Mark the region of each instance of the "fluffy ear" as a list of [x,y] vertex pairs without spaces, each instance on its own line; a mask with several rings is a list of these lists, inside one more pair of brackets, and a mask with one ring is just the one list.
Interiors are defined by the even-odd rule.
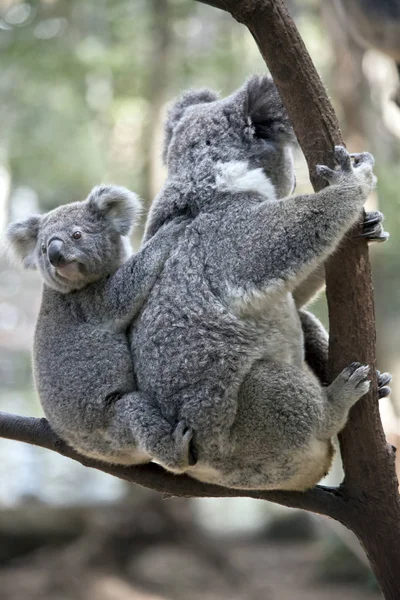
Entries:
[[208,103],[218,100],[219,98],[217,93],[208,89],[201,89],[199,90],[191,90],[184,92],[174,104],[169,111],[165,125],[165,135],[163,153],[163,159],[165,164],[166,162],[169,145],[171,141],[175,127],[182,117],[187,107],[199,104]]
[[89,208],[100,217],[108,221],[115,229],[119,233],[124,236],[129,234],[139,218],[141,213],[142,205],[138,196],[126,188],[119,186],[109,185],[111,186],[101,185],[93,188],[88,197]]
[[249,118],[254,128],[255,136],[272,142],[285,144],[296,143],[296,138],[292,126],[277,89],[271,77],[264,76],[253,76],[247,81],[242,89],[244,93],[244,101],[243,106],[246,118]]
[[11,256],[18,261],[22,261],[24,268],[31,269],[36,269],[35,255],[35,251],[40,224],[41,217],[38,215],[33,215],[22,221],[15,222],[10,224],[6,231],[7,248]]

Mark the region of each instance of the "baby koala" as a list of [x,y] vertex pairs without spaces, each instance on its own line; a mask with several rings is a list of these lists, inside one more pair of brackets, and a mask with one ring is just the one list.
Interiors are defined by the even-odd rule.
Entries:
[[38,269],[44,281],[42,300],[34,341],[34,377],[44,412],[55,432],[74,448],[87,456],[111,463],[136,464],[147,462],[158,455],[160,444],[182,465],[192,464],[192,431],[182,422],[168,422],[152,399],[135,390],[135,379],[128,337],[128,327],[141,309],[183,228],[183,223],[168,225],[133,257],[128,236],[138,219],[141,206],[137,196],[125,188],[114,186],[100,186],[93,189],[86,200],[61,206],[41,216],[35,215],[9,225],[6,234],[12,253],[21,260],[25,268]]

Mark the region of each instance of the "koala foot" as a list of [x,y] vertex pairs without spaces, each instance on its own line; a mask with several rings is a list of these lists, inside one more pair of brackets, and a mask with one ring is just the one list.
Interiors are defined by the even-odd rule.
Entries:
[[378,395],[379,399],[382,398],[389,396],[391,392],[391,388],[387,385],[392,381],[392,376],[389,372],[385,372],[381,374],[379,370],[376,371],[377,376],[378,388]]
[[354,362],[348,367],[344,369],[327,389],[327,393],[331,401],[337,404],[346,405],[350,407],[369,391],[370,387],[370,381],[368,378],[370,367],[366,365],[362,365],[358,362]]
[[367,152],[356,154],[351,154],[342,146],[335,146],[334,151],[334,157],[338,167],[337,169],[332,169],[324,165],[316,165],[317,174],[323,178],[331,185],[339,185],[352,180],[363,190],[363,195],[368,194],[376,183],[376,178],[373,173],[374,159],[372,155]]
[[179,421],[174,431],[173,436],[175,444],[176,460],[176,464],[184,468],[188,466],[194,466],[197,462],[198,458],[196,449],[193,442],[194,431],[183,421]]
[[363,225],[363,233],[355,236],[357,238],[366,238],[368,242],[377,242],[381,243],[386,241],[389,237],[389,233],[385,232],[382,225],[384,218],[383,214],[379,211],[372,211],[366,213]]

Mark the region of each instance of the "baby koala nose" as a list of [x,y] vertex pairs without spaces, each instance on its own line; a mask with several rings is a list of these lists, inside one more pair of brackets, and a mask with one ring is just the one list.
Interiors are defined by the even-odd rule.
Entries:
[[66,263],[65,257],[63,256],[62,251],[64,245],[62,241],[58,239],[54,239],[50,244],[48,248],[48,257],[51,264],[55,267],[60,267],[65,265]]

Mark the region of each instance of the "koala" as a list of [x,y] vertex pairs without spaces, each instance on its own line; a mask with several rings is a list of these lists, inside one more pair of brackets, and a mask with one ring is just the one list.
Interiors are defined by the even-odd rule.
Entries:
[[[238,489],[271,489],[304,490],[316,484],[329,470],[333,454],[332,438],[344,427],[350,408],[369,390],[368,367],[352,362],[329,386],[322,386],[326,368],[327,335],[317,320],[302,308],[323,281],[323,264],[361,214],[364,203],[375,182],[372,156],[366,152],[351,157],[343,147],[335,147],[336,170],[319,165],[318,172],[330,185],[315,195],[291,196],[295,186],[292,147],[296,138],[272,79],[254,76],[232,95],[221,100],[212,90],[188,91],[174,105],[167,120],[164,153],[169,177],[149,212],[144,241],[148,244],[162,227],[184,218],[184,234],[179,237],[133,326],[131,347],[138,388],[144,394],[150,396],[167,421],[184,421],[192,431],[191,446],[192,463],[183,467],[176,463],[167,446],[154,460],[173,473],[183,473],[202,481]],[[380,212],[367,215],[362,236],[386,240]],[[387,394],[388,373],[380,377],[381,395]]]
[[161,441],[178,463],[184,464],[189,458],[190,430],[183,422],[170,424],[159,411],[153,401],[137,391],[127,331],[130,323],[137,315],[161,272],[169,253],[177,241],[181,227],[178,220],[163,229],[133,257],[128,237],[139,216],[140,202],[134,193],[117,186],[100,186],[93,189],[86,200],[61,206],[41,216],[35,215],[10,225],[6,233],[11,250],[26,268],[38,269],[44,283],[41,306],[35,333],[33,360],[35,382],[45,414],[55,432],[71,446],[84,455],[110,463],[133,464],[149,462]]

